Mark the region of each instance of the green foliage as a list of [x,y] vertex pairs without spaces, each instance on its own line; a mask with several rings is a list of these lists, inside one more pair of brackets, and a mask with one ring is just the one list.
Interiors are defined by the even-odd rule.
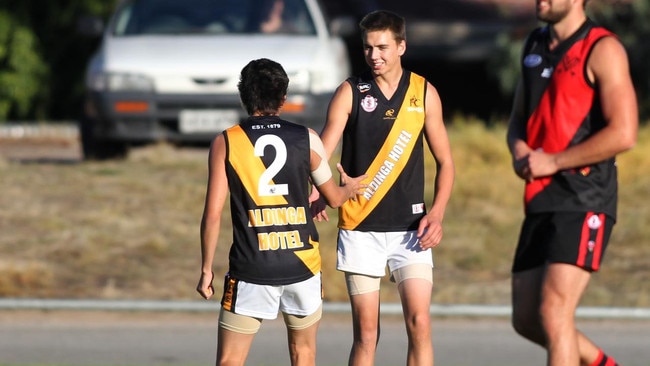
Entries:
[[515,35],[506,32],[499,34],[496,41],[498,51],[488,61],[487,67],[488,69],[487,73],[489,77],[495,80],[500,89],[501,94],[505,97],[511,98],[513,94],[520,74],[519,65],[524,39],[522,38],[517,39]]
[[76,32],[77,22],[81,16],[92,15],[107,18],[118,0],[58,0],[38,1],[30,0],[0,2],[0,121],[8,119],[55,119],[68,118],[80,109],[83,92],[83,70],[88,59],[97,46],[99,40],[85,38]]
[[32,106],[42,95],[42,86],[46,84],[47,68],[39,52],[39,44],[33,32],[27,27],[22,24],[8,12],[0,9],[0,121],[4,120],[11,114],[19,118],[26,118],[31,110]]

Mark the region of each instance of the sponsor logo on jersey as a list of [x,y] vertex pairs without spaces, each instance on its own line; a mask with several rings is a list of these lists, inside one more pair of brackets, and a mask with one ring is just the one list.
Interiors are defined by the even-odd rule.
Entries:
[[362,93],[364,93],[370,90],[371,88],[371,84],[367,83],[360,83],[358,84],[357,85],[357,89]]
[[[566,57],[564,58],[563,58],[560,64],[557,69],[557,72],[566,72],[570,71],[580,65],[581,60],[579,58],[575,57]],[[575,71],[573,71],[573,75],[575,75]]]
[[[308,220],[305,207],[281,207],[279,208],[271,208],[253,209],[248,211],[249,220],[248,227],[285,227],[289,225],[306,225]],[[259,247],[259,251],[292,249],[305,247],[302,241],[298,230],[290,230],[288,231],[281,231],[261,232],[257,234]]]
[[418,203],[412,205],[412,213],[415,214],[419,214],[424,213],[424,207],[425,207],[424,203]]
[[294,230],[290,231],[262,233],[258,233],[258,239],[259,251],[268,251],[283,250],[301,248],[305,246],[300,237],[300,234],[298,230]]
[[595,241],[591,240],[589,240],[587,246],[588,246],[588,250],[589,252],[593,252],[594,248],[595,250],[596,245]]
[[417,112],[421,113],[425,111],[424,110],[422,106],[422,101],[414,95],[410,97],[409,102],[409,106],[407,109],[408,112]]
[[525,57],[523,62],[524,66],[531,68],[538,66],[542,63],[542,58],[540,55],[536,54],[530,54]]
[[303,225],[307,223],[307,216],[305,207],[281,207],[279,208],[273,208],[253,209],[248,211],[249,219],[248,227],[262,227],[275,226],[298,225]]
[[[370,200],[379,189],[380,186],[388,179],[396,165],[403,156],[409,143],[413,136],[407,131],[403,130],[398,137],[390,152],[388,153],[388,157],[381,166],[371,182],[368,185],[363,194],[364,199]],[[403,158],[408,159],[408,155]]]
[[541,74],[541,77],[546,78],[550,78],[552,75],[553,71],[553,67],[547,67],[549,68],[544,68]]

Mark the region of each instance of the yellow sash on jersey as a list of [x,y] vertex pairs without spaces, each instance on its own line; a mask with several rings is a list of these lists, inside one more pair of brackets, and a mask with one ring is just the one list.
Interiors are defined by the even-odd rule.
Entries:
[[309,244],[311,244],[312,248],[308,250],[301,250],[292,252],[310,269],[311,273],[315,275],[321,271],[322,261],[319,250],[319,242],[312,239],[311,234],[309,237]]
[[[386,195],[402,172],[408,161],[424,125],[423,113],[424,109],[424,93],[426,79],[411,73],[410,84],[399,112],[391,130],[384,143],[366,172],[368,178],[363,182],[371,185],[377,176],[382,176],[382,182],[374,189],[370,200],[360,194],[356,201],[348,200],[339,210],[339,227],[348,230],[353,230],[365,219]],[[406,145],[399,144],[403,151],[400,158],[396,160],[392,159],[394,148],[398,142],[403,141],[400,137],[409,134],[411,137]],[[387,162],[390,166],[390,174],[384,175],[381,171],[385,171]],[[365,192],[372,188],[370,186]]]
[[238,124],[227,130],[229,160],[233,168],[236,172],[249,195],[257,206],[287,205],[288,203],[284,197],[280,195],[266,196],[260,196],[258,192],[259,179],[267,168],[259,157],[255,157],[254,147],[244,130]]

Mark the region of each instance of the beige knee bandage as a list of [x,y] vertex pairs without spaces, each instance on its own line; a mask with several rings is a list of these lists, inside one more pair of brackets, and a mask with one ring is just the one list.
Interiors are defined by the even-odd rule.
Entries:
[[238,314],[225,310],[222,308],[220,312],[219,322],[219,326],[224,329],[234,332],[244,334],[256,334],[259,330],[262,322],[261,319],[251,317]]
[[349,295],[357,295],[376,291],[380,291],[380,285],[381,277],[373,277],[365,275],[350,273],[346,273],[345,277],[348,289]]
[[394,282],[398,284],[404,280],[412,278],[418,278],[426,280],[433,283],[433,274],[432,267],[427,264],[413,264],[400,268],[392,272],[391,278]]
[[289,314],[283,313],[283,317],[288,329],[295,330],[299,330],[307,328],[314,324],[321,319],[322,315],[322,305],[313,313],[306,316],[300,316]]

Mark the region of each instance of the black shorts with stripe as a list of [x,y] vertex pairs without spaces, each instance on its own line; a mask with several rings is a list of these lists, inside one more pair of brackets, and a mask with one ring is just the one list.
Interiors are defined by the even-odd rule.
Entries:
[[602,213],[586,212],[548,212],[550,213],[528,214],[523,223],[512,267],[512,272],[519,272],[538,267],[547,263],[565,263],[572,264],[591,272],[599,270],[615,221],[614,219]]

